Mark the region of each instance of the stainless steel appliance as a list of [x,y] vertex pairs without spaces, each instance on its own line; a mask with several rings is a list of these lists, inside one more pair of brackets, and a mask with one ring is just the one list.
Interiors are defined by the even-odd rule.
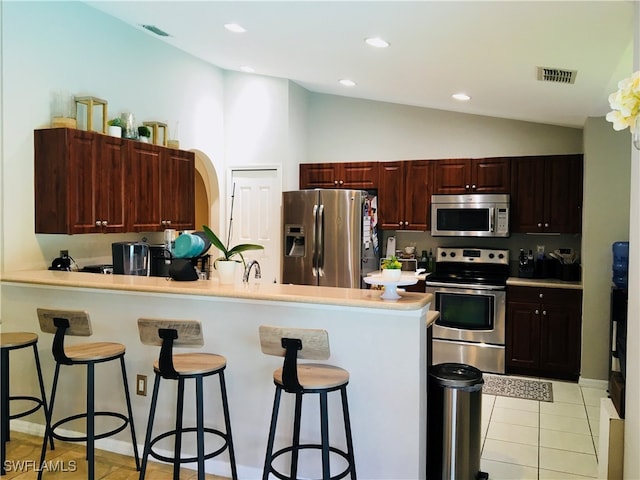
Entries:
[[433,327],[433,364],[449,362],[461,363],[473,366],[485,372],[505,373],[505,328],[506,306],[506,281],[509,275],[509,250],[470,248],[437,248],[434,272],[426,280],[426,292],[434,295],[434,300],[431,304],[431,309],[440,312],[440,316]]
[[377,229],[376,197],[363,191],[334,189],[308,190],[283,192],[283,232],[282,283],[352,288],[361,288],[366,287],[361,277],[379,268],[379,241]]
[[141,242],[117,242],[112,244],[113,274],[118,274],[142,276],[149,276],[151,271],[151,263],[150,248],[148,244]]
[[431,204],[431,214],[432,236],[494,237],[509,237],[509,206],[510,196],[506,194],[463,194],[461,195],[432,195]]

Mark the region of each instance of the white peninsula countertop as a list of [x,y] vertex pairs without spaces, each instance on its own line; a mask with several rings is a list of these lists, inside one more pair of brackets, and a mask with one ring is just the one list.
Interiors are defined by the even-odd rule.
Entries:
[[131,292],[142,292],[155,294],[190,295],[252,300],[275,301],[351,307],[358,307],[395,310],[420,310],[431,302],[432,295],[412,292],[403,292],[400,299],[393,301],[385,301],[380,298],[381,291],[377,290],[340,288],[268,283],[238,283],[231,285],[220,285],[217,280],[176,281],[161,277],[143,277],[127,275],[106,275],[92,273],[39,270],[7,272],[2,274],[1,279],[2,283],[14,283],[63,287],[113,290]]
[[[86,311],[89,315],[93,333],[91,338],[71,337],[64,340],[68,344],[90,341],[116,341],[126,345],[125,359],[131,391],[137,375],[154,376],[152,365],[160,350],[140,343],[137,325],[138,318],[185,319],[201,321],[204,339],[203,351],[224,355],[228,361],[225,373],[239,478],[261,478],[274,393],[273,372],[284,360],[261,353],[258,330],[260,325],[325,329],[329,336],[331,356],[325,363],[336,365],[350,371],[348,393],[356,466],[359,476],[368,479],[413,480],[426,477],[426,445],[427,381],[431,347],[429,326],[439,314],[429,311],[432,294],[401,292],[401,298],[393,301],[381,300],[382,291],[260,283],[219,285],[217,279],[180,282],[159,278],[41,270],[5,272],[1,276],[2,331],[35,331],[39,336],[38,344],[46,389],[50,388],[55,367],[51,352],[53,335],[41,332],[36,313],[37,307]],[[119,370],[105,365],[100,370],[95,393],[99,408],[119,410],[122,406],[122,392],[119,388]],[[215,382],[205,382],[205,423],[214,428],[222,428]],[[63,388],[56,399],[57,415],[75,415],[84,395],[75,388]],[[139,441],[144,438],[151,396],[132,395],[134,421]],[[338,447],[345,444],[339,397],[329,398],[330,436]],[[37,383],[32,363],[12,361],[11,389]],[[301,436],[313,443],[319,436],[319,421],[311,397],[304,409]],[[102,441],[100,448],[130,455],[130,438],[126,430]],[[12,428],[30,432],[42,431],[44,420],[40,414],[12,421]],[[222,455],[206,461],[207,472],[229,477],[228,456]],[[299,474],[304,478],[317,478],[319,474],[312,457],[300,462]],[[84,373],[74,368],[61,371],[61,382],[81,381]],[[156,431],[172,430],[175,421],[172,414],[155,420]],[[276,445],[291,444],[291,430],[283,427],[276,436]],[[292,422],[292,403],[288,397],[279,414],[283,421]],[[174,393],[169,389],[160,392],[160,401],[173,410]],[[183,457],[195,454],[194,439],[187,436],[183,441]],[[192,423],[194,406],[185,401],[185,423]]]

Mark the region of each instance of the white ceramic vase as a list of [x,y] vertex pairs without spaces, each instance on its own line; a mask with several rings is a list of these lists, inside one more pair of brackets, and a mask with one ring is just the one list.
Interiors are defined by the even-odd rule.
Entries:
[[108,135],[111,136],[121,138],[122,136],[122,128],[119,126],[115,126],[109,125],[108,128]]
[[216,270],[218,275],[219,283],[227,285],[234,283],[235,277],[236,267],[238,263],[234,261],[217,260],[214,264]]
[[401,276],[401,269],[383,269],[382,272],[382,277],[384,280],[391,281],[399,281]]

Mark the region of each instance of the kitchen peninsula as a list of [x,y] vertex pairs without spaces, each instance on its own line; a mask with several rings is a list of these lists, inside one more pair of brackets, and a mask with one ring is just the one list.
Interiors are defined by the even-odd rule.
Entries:
[[[350,371],[349,400],[357,469],[359,477],[370,479],[425,479],[426,457],[427,366],[429,361],[428,328],[438,315],[429,311],[432,295],[406,292],[397,302],[380,300],[380,291],[271,284],[239,284],[223,287],[216,280],[177,282],[157,277],[140,277],[52,271],[4,272],[1,291],[3,331],[34,331],[40,334],[39,346],[47,390],[51,385],[53,361],[50,351],[53,336],[39,333],[36,307],[84,310],[90,314],[93,330],[92,341],[120,341],[127,346],[126,360],[130,387],[138,374],[153,378],[152,364],[158,354],[157,349],[141,345],[138,337],[137,318],[142,317],[201,320],[205,339],[204,351],[219,353],[227,357],[226,376],[235,449],[240,478],[260,478],[274,391],[272,373],[282,363],[279,359],[261,354],[257,328],[263,324],[327,329],[330,338],[331,358],[327,361]],[[122,393],[116,388],[119,372],[106,365],[97,374],[99,379],[96,396],[105,406],[120,405]],[[63,410],[78,403],[72,377],[84,373],[66,371],[61,378],[61,393],[55,404]],[[339,448],[345,445],[338,397],[330,398],[330,436]],[[314,443],[319,437],[319,422],[313,406],[309,405],[303,415],[301,441]],[[140,439],[146,427],[150,397],[134,395],[132,399],[136,429]],[[21,388],[36,388],[37,383],[30,364],[14,362],[11,379],[20,379]],[[288,397],[280,414],[284,425],[275,439],[282,444],[290,438],[293,404]],[[215,387],[205,385],[208,406],[207,421],[221,425]],[[104,439],[99,448],[131,454],[125,432],[115,440]],[[208,471],[228,476],[227,458],[223,455],[208,463]],[[156,428],[169,430],[174,422],[171,414],[156,420]],[[41,425],[16,421],[12,426],[37,433]],[[185,404],[185,423],[193,419],[195,405]],[[184,452],[195,452],[194,439],[186,437],[183,448]],[[165,396],[168,406],[175,393],[161,390],[160,410]],[[26,419],[41,424],[43,420],[34,414]],[[302,464],[300,475],[312,475]],[[72,411],[61,411],[59,415],[69,415]],[[77,340],[70,336],[68,344]]]

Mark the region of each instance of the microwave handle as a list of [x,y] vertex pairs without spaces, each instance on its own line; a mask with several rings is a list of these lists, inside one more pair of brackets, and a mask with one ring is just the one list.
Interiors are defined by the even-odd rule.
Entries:
[[494,231],[495,233],[495,225],[496,221],[495,217],[496,215],[497,209],[493,207],[489,207],[489,231],[493,233]]

